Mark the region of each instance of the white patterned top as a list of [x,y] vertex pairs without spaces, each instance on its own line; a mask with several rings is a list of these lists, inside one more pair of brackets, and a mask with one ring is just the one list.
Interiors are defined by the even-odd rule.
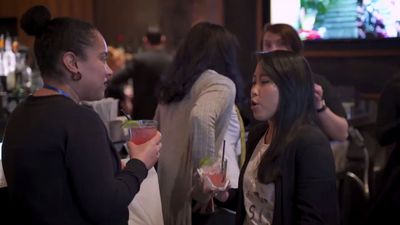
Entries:
[[257,178],[258,169],[263,153],[268,149],[269,145],[264,144],[264,136],[260,140],[255,149],[252,155],[244,174],[243,185],[244,203],[246,212],[246,216],[245,220],[244,225],[268,225],[272,224],[274,208],[275,198],[275,187],[274,183],[264,184],[259,182]]

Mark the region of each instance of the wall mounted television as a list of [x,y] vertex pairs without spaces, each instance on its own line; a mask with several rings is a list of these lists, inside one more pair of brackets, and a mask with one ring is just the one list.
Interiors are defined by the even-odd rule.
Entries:
[[274,23],[287,23],[295,27],[303,40],[359,40],[366,39],[370,40],[375,39],[400,39],[400,0],[270,0],[269,5],[270,9],[269,22]]

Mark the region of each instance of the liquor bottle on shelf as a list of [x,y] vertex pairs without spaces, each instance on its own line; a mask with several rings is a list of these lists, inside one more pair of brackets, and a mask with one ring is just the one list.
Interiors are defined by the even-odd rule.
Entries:
[[0,34],[0,76],[4,76],[3,59],[4,45],[4,34]]
[[3,55],[3,64],[4,76],[6,76],[6,89],[8,90],[15,87],[15,80],[16,60],[16,56],[14,52],[12,50],[12,38],[10,35],[6,35],[5,41],[5,45]]
[[4,38],[4,34],[0,34],[0,92],[2,92],[6,91],[5,85],[6,81],[5,77],[4,64],[3,57],[4,59],[4,46],[5,42]]

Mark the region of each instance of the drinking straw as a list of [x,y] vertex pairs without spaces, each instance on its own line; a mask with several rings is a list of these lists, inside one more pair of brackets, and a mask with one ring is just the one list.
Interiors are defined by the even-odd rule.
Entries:
[[129,120],[131,120],[131,116],[128,114],[122,109],[119,110],[123,113],[123,115]]
[[221,163],[221,173],[225,172],[224,171],[224,162],[225,148],[225,139],[223,142],[222,156]]

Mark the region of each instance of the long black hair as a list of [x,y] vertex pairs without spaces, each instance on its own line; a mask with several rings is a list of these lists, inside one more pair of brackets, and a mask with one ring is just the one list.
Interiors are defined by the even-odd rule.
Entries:
[[50,77],[54,79],[61,79],[62,75],[63,75],[60,60],[63,53],[70,51],[77,55],[79,57],[86,59],[85,48],[93,45],[94,33],[97,29],[89,23],[71,18],[57,18],[51,19],[51,15],[48,9],[44,6],[39,5],[31,8],[23,14],[21,21],[21,28],[29,35],[35,36],[34,51],[37,63],[42,77]]
[[258,179],[264,183],[272,182],[280,174],[281,156],[299,132],[300,127],[306,124],[315,124],[316,118],[314,103],[314,85],[310,68],[305,58],[293,52],[287,51],[275,51],[273,52],[259,54],[259,62],[266,75],[277,85],[279,92],[279,103],[275,114],[272,120],[274,127],[271,143],[268,150],[262,157],[258,171]]
[[238,42],[235,36],[222,26],[206,22],[201,22],[191,28],[183,42],[178,49],[171,66],[161,80],[159,99],[161,103],[167,104],[181,101],[191,88],[195,82],[205,70],[209,69],[214,70],[218,73],[231,79],[236,84],[237,94],[236,101],[240,96],[241,87],[240,76],[237,61],[237,54]]

